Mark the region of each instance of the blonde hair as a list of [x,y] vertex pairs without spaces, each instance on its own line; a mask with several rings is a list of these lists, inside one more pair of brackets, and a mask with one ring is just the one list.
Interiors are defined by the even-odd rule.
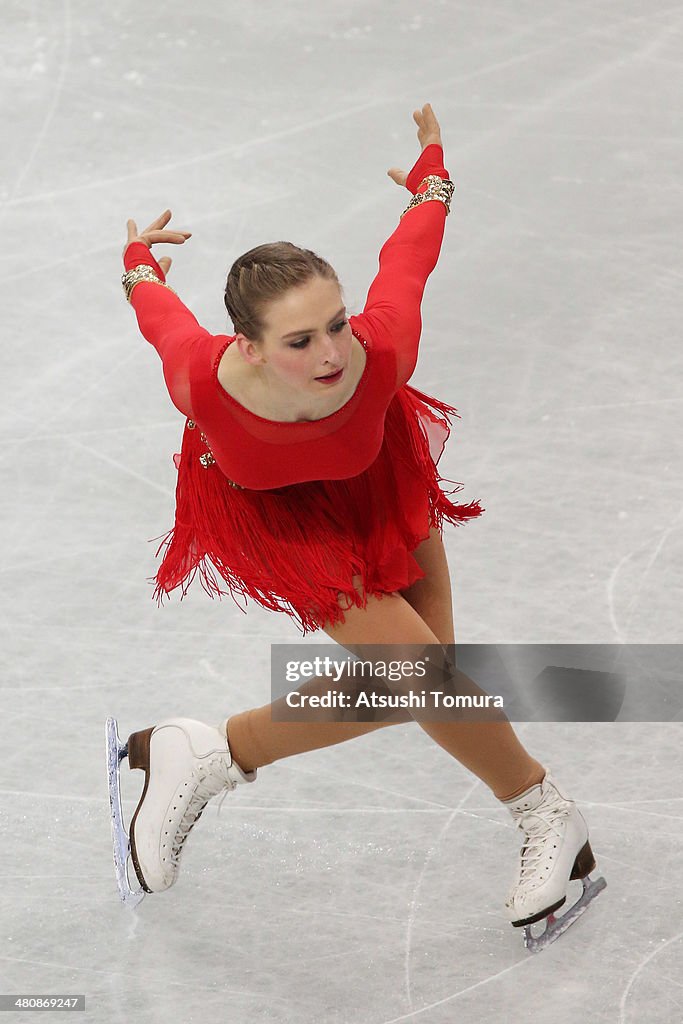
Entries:
[[285,240],[257,246],[240,256],[233,264],[228,275],[225,289],[224,302],[236,333],[241,333],[251,340],[260,342],[265,329],[264,312],[269,302],[280,297],[290,289],[304,284],[317,275],[329,280],[333,280],[339,285],[337,274],[328,262],[311,250],[301,248]]

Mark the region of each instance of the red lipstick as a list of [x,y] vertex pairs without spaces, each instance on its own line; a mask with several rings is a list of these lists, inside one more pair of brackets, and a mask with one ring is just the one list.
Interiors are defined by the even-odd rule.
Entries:
[[318,377],[314,379],[327,384],[332,384],[337,382],[341,377],[343,373],[343,368],[331,375],[323,377]]

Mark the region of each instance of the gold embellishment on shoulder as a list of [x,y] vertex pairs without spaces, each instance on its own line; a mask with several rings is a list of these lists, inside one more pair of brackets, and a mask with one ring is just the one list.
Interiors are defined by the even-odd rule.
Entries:
[[199,456],[200,462],[207,470],[210,466],[215,464],[215,458],[211,450],[205,433],[201,432],[200,434],[201,440],[207,447],[207,452]]
[[[206,445],[207,451],[198,456],[200,462],[203,467],[208,470],[211,466],[216,465],[216,459],[211,450],[205,432],[200,432],[201,441]],[[191,430],[195,429],[197,425],[195,421],[187,419],[186,424],[186,428]],[[240,489],[247,489],[242,486],[226,477],[227,483],[231,486]]]

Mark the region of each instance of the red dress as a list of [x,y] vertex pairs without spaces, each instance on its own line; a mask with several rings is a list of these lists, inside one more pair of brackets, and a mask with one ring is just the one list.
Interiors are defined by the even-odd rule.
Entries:
[[[207,593],[249,597],[268,609],[288,612],[304,634],[345,619],[339,598],[364,608],[367,594],[402,590],[425,575],[410,552],[446,519],[455,526],[484,512],[478,501],[457,505],[447,497],[464,485],[444,492],[437,468],[456,409],[407,385],[416,365],[421,326],[420,306],[427,278],[438,261],[447,210],[441,201],[426,201],[407,214],[379,252],[379,268],[361,314],[348,317],[354,336],[365,346],[366,364],[354,394],[339,410],[319,420],[288,422],[268,420],[247,410],[222,388],[217,375],[221,356],[235,336],[210,336],[171,290],[144,281],[136,285],[131,297],[142,333],[159,351],[169,392],[176,407],[187,417],[180,454],[174,457],[178,471],[175,524],[162,541],[164,556],[156,575],[156,599],[180,586],[184,597],[197,572]],[[425,148],[407,180],[413,193],[424,176],[433,172],[447,178],[440,145]],[[153,266],[163,281],[163,273],[143,242],[129,245],[124,260],[127,270],[143,263]],[[353,585],[354,575],[363,580],[360,594]]]

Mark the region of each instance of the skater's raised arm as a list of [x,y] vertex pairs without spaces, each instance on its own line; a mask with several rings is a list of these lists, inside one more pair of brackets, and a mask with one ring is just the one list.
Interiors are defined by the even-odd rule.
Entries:
[[[143,232],[138,234],[134,221],[128,221],[128,241],[124,250],[124,263],[127,273],[124,277],[129,299],[135,311],[141,333],[156,348],[163,362],[163,373],[170,396],[175,406],[187,417],[193,417],[190,389],[190,358],[196,346],[210,344],[213,337],[198,322],[192,313],[166,283],[166,276],[172,260],[165,256],[157,262],[150,250],[151,244],[158,242],[182,243],[192,235],[186,232],[175,232],[162,230],[171,218],[171,211],[166,211]],[[148,279],[144,278],[145,270],[138,275],[129,273],[141,267],[150,267]]]
[[[409,379],[415,368],[422,325],[420,307],[427,279],[436,265],[442,244],[447,207],[444,201],[425,200],[405,211],[398,226],[382,247],[379,256],[379,271],[370,287],[361,319],[367,320],[371,331],[388,332],[397,355],[397,389]],[[421,154],[409,174],[393,167],[388,173],[397,184],[405,186],[413,195],[426,192],[429,186],[423,180],[431,175],[449,182],[449,174],[443,165],[444,159],[438,123],[430,105],[426,105],[413,115],[419,126],[418,137],[423,146]]]

